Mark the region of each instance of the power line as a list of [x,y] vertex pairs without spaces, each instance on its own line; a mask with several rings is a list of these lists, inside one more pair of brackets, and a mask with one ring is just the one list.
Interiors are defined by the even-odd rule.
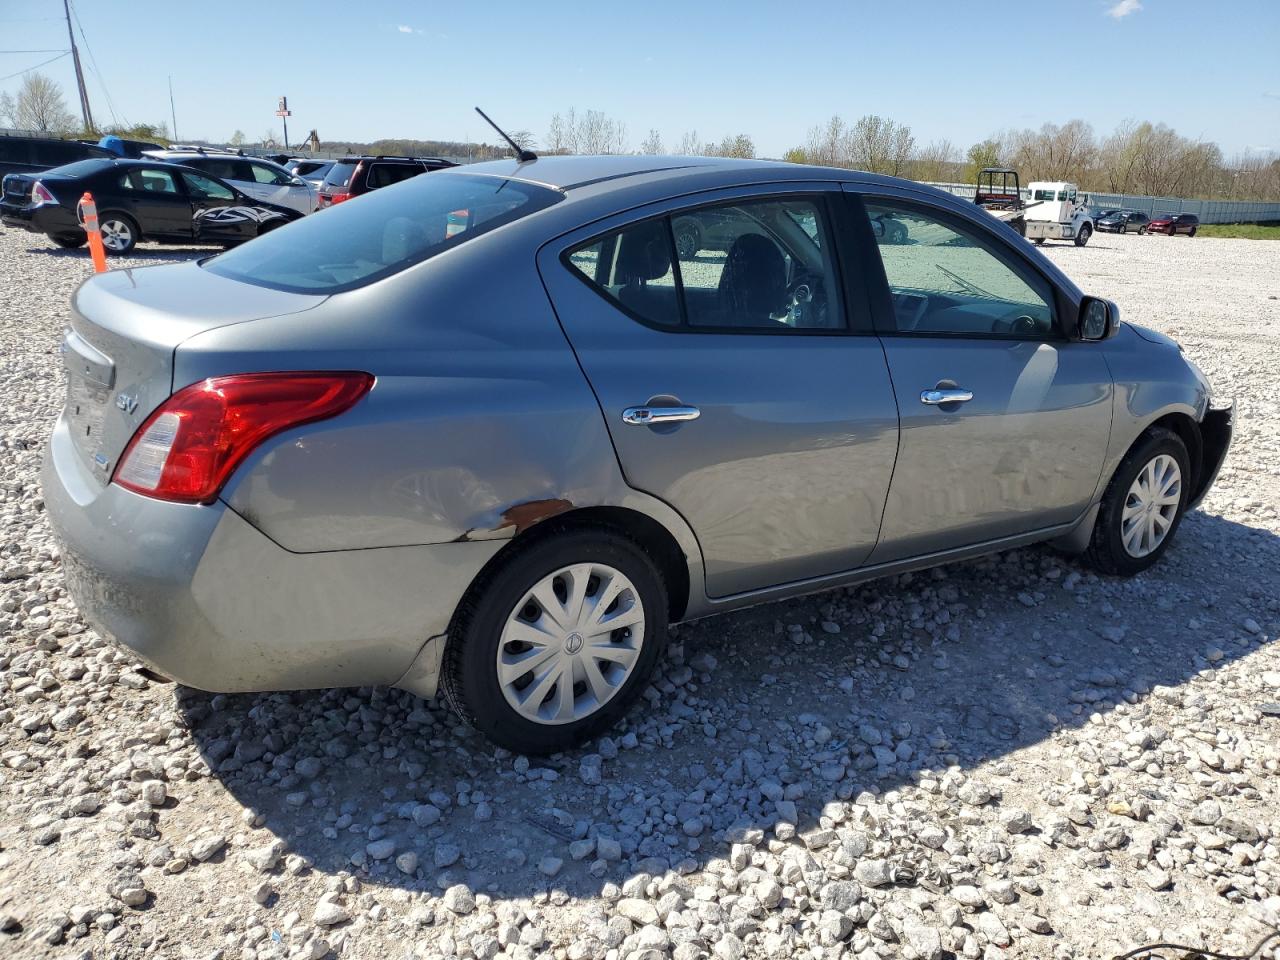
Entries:
[[9,50],[0,50],[0,54],[22,54],[45,53],[53,53],[60,52],[61,48],[52,48],[50,49]]
[[47,60],[33,66],[2,77],[0,77],[0,83],[26,73],[36,70],[48,64],[70,55],[71,51],[67,50],[60,54]]

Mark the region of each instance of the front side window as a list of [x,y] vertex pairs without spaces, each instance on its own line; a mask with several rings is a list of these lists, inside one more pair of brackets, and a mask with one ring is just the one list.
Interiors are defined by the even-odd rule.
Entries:
[[1028,270],[1014,267],[1007,256],[999,252],[994,240],[982,237],[978,230],[909,206],[883,202],[868,202],[868,217],[894,222],[898,229],[875,236],[893,302],[895,329],[897,333],[958,335],[1005,335],[1023,337],[1048,337],[1054,333],[1052,294],[1048,284]]
[[194,197],[208,199],[231,201],[235,200],[235,194],[227,187],[209,178],[198,175],[184,172],[182,177],[189,193]]
[[497,177],[466,174],[442,174],[423,178],[396,191],[370,193],[357,203],[338,204],[320,216],[302,218],[285,231],[273,231],[203,263],[213,274],[290,292],[331,294],[364,286],[450,249],[473,238],[556,203],[563,197],[558,191],[532,184]]
[[283,171],[276,170],[263,164],[250,162],[249,166],[252,173],[252,180],[258,183],[268,185],[285,185],[290,183],[290,176]]
[[568,254],[568,263],[600,293],[646,322],[665,328],[683,327],[692,330],[757,332],[844,330],[845,324],[836,291],[836,279],[824,209],[808,197],[746,201],[706,207],[645,221],[577,247]]

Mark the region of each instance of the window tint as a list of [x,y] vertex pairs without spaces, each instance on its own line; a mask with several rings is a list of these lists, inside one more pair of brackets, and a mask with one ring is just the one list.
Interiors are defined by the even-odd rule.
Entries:
[[126,172],[120,179],[120,186],[125,189],[144,191],[154,193],[176,194],[179,192],[172,174],[168,171],[135,168]]
[[32,145],[29,140],[0,136],[0,161],[25,164],[30,162]]
[[34,149],[34,163],[51,167],[63,165],[85,158],[88,152],[84,145],[55,141],[35,141],[33,145]]
[[111,166],[111,161],[96,159],[89,159],[67,164],[49,171],[45,175],[53,175],[70,178],[80,178],[90,176],[106,169]]
[[682,321],[677,295],[671,241],[667,220],[663,218],[644,222],[578,248],[570,253],[569,262],[600,292],[646,320],[659,326],[678,327]]
[[702,208],[642,222],[573,249],[567,260],[598,292],[647,322],[664,327],[686,326],[691,329],[783,332],[796,329],[836,330],[845,328],[835,291],[835,279],[824,216],[815,201],[799,198],[752,201]]
[[910,208],[885,203],[868,203],[867,207],[893,301],[897,332],[970,335],[1050,336],[1053,330],[1052,294],[1046,283],[1029,271],[1015,270],[997,251],[994,240],[982,237],[979,231]]
[[182,177],[188,191],[193,197],[200,198],[231,201],[235,200],[235,194],[227,187],[209,178],[194,174],[183,172]]
[[374,163],[371,167],[367,179],[367,185],[370,190],[387,186],[404,181],[424,172],[424,168],[420,165],[415,163]]
[[562,194],[536,185],[492,177],[459,174],[424,177],[399,191],[369,194],[358,203],[338,204],[320,216],[308,217],[293,223],[287,231],[275,231],[205,262],[206,268],[217,274],[281,290],[308,293],[336,293],[368,284],[446,251],[477,236],[560,201]]
[[248,164],[252,173],[252,180],[262,184],[275,185],[286,185],[290,183],[290,176],[285,171],[280,171],[261,163],[249,162]]
[[198,157],[200,158],[180,159],[175,162],[197,169],[211,176],[222,179],[241,180],[249,179],[240,161],[216,157]]

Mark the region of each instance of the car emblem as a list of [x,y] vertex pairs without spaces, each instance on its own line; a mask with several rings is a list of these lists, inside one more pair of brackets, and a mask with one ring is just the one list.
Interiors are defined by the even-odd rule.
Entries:
[[137,397],[122,393],[116,395],[115,404],[117,408],[127,413],[131,414],[136,410],[138,403]]
[[583,637],[577,632],[570,634],[567,638],[564,645],[565,651],[570,654],[576,654],[580,652],[584,645]]

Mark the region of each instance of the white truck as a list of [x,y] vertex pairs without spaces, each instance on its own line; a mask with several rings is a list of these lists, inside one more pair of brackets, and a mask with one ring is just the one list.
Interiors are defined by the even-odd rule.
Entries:
[[1022,212],[1025,219],[1025,237],[1037,244],[1043,244],[1046,239],[1069,240],[1082,247],[1086,244],[1094,231],[1093,221],[1088,212],[1088,195],[1078,191],[1076,184],[1060,181],[1050,182],[1032,182],[1027,186],[1031,196],[1026,202]]

